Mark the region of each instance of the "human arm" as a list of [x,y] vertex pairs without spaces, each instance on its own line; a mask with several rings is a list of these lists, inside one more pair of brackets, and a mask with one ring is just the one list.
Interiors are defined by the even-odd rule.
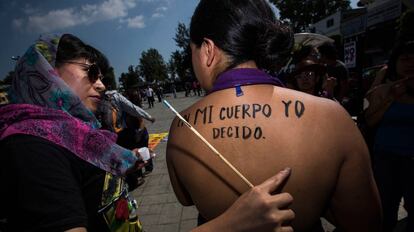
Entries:
[[389,66],[385,65],[377,72],[373,82],[372,83],[370,88],[372,89],[373,88],[379,85],[384,82],[384,81],[388,67]]
[[80,228],[69,229],[71,230],[67,230],[64,232],[87,232],[86,228],[82,227],[78,227]]
[[293,211],[287,208],[292,203],[293,199],[291,195],[287,193],[272,194],[280,185],[284,183],[290,174],[290,169],[286,169],[246,192],[237,199],[230,208],[225,211],[222,215],[192,230],[192,232],[217,231],[239,232],[246,231],[272,231],[289,232],[294,231],[292,227],[288,225],[290,221],[294,219],[295,215]]
[[368,106],[365,110],[364,115],[368,126],[374,127],[376,125],[380,122],[384,115],[384,114],[395,100],[396,100],[404,94],[406,90],[405,85],[405,81],[408,79],[403,79],[390,83],[378,85],[369,90],[365,98],[368,102]]
[[323,92],[323,97],[331,99],[335,98],[334,97],[334,89],[337,84],[337,81],[335,77],[330,77],[326,74],[325,78],[324,79],[322,88]]
[[121,110],[126,112],[127,113],[132,116],[145,118],[147,120],[153,122],[155,122],[155,118],[154,118],[148,113],[144,110],[138,106],[137,106],[130,101],[119,93],[118,92],[115,96],[114,94],[114,99]]

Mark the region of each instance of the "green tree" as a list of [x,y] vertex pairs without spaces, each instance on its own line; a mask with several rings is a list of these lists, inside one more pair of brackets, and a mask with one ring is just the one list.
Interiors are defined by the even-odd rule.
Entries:
[[125,91],[127,87],[127,74],[125,73],[121,73],[120,77],[119,78],[119,91],[121,92],[125,92]]
[[164,61],[163,58],[157,49],[151,48],[146,51],[142,52],[140,60],[138,67],[139,73],[147,82],[159,81],[163,81],[167,79],[167,66]]
[[296,0],[269,0],[280,10],[280,20],[289,20],[295,32],[302,32],[308,28],[310,24],[315,23],[328,16],[340,10],[350,9],[350,0],[304,0],[300,1]]
[[168,70],[171,77],[175,77],[178,76],[180,80],[184,80],[185,78],[186,71],[187,69],[185,65],[183,65],[184,58],[182,53],[180,51],[176,50],[171,55],[168,65]]
[[137,87],[142,81],[140,77],[139,76],[138,68],[136,67],[135,69],[131,64],[128,68],[128,72],[126,73],[121,73],[121,75],[119,79],[120,83],[120,87],[121,91],[124,91],[128,89]]
[[109,67],[108,71],[106,72],[104,76],[103,83],[109,91],[109,89],[114,91],[117,87],[117,85],[116,83],[114,69],[113,67]]
[[15,71],[9,71],[9,72],[6,76],[2,81],[0,80],[1,81],[0,84],[5,85],[11,85],[12,83],[12,79],[15,74]]
[[176,28],[176,33],[174,39],[176,43],[177,46],[183,50],[185,50],[189,47],[190,41],[189,30],[185,24],[183,23],[179,23],[177,29]]
[[179,23],[176,32],[174,39],[176,44],[179,49],[175,51],[171,54],[170,60],[170,64],[175,67],[169,68],[175,71],[175,72],[182,81],[186,81],[190,75],[187,74],[193,73],[191,58],[190,37],[189,32],[189,28],[183,23]]

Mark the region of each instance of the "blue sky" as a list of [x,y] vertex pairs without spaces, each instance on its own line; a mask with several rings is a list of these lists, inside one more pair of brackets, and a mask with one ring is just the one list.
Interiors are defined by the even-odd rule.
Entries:
[[[183,22],[188,25],[192,13],[199,0],[70,0],[43,0],[39,1],[27,0],[0,0],[0,26],[2,33],[0,40],[2,47],[0,55],[0,79],[4,78],[8,72],[14,68],[14,62],[11,57],[23,54],[28,47],[43,33],[71,33],[100,50],[106,55],[115,70],[116,77],[127,70],[128,65],[137,65],[141,52],[151,48],[156,48],[161,54],[165,61],[169,60],[171,53],[177,48],[173,39],[178,23]],[[352,5],[354,8],[357,0],[352,0]]]

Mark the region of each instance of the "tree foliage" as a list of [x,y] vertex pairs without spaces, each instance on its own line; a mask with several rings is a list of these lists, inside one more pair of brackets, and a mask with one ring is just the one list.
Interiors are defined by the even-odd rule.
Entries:
[[105,85],[107,89],[114,90],[117,88],[117,84],[116,83],[114,69],[113,67],[109,67],[108,71],[106,72],[104,76],[103,83]]
[[15,71],[9,71],[5,78],[2,80],[0,80],[0,84],[3,85],[11,85],[12,83],[12,79],[15,74]]
[[184,58],[182,53],[178,50],[175,50],[171,55],[168,65],[168,72],[169,72],[171,77],[177,77],[182,80],[184,80],[186,72],[186,68],[184,64]]
[[350,0],[301,0],[303,1],[295,0],[269,0],[280,10],[280,20],[289,20],[295,32],[302,32],[308,28],[310,24],[315,23],[328,16],[340,10],[350,9]]
[[179,23],[177,28],[174,40],[175,40],[177,46],[182,50],[186,50],[190,43],[189,28],[183,23]]
[[139,73],[146,81],[151,83],[154,81],[163,81],[167,79],[167,66],[164,61],[163,58],[157,49],[151,48],[146,51],[142,52],[140,60],[138,67]]
[[137,66],[135,69],[134,66],[130,65],[128,68],[128,72],[126,73],[121,73],[121,75],[119,79],[120,83],[120,87],[121,91],[124,91],[132,88],[136,88],[142,81],[140,77],[139,76],[139,72]]
[[190,75],[193,71],[191,60],[191,52],[190,43],[189,28],[183,23],[179,23],[177,27],[176,32],[174,39],[179,50],[174,51],[171,55],[169,63],[170,76],[177,75],[182,81],[186,81]]

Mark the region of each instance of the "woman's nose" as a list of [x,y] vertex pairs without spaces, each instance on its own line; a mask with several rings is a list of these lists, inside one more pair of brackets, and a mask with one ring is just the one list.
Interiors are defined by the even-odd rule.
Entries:
[[101,92],[105,91],[106,87],[105,86],[102,82],[101,79],[98,79],[94,84],[94,89],[95,87],[96,91]]

